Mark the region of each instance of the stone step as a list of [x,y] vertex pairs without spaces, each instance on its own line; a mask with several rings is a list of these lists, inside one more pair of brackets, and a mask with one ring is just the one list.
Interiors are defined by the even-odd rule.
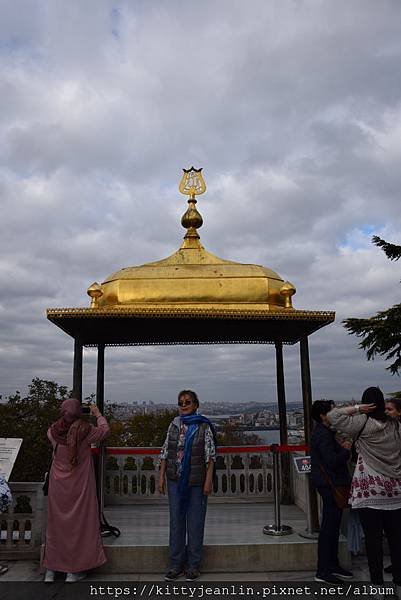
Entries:
[[[204,555],[202,563],[202,571],[227,573],[244,572],[261,572],[300,571],[315,570],[317,562],[317,541],[306,540],[294,535],[284,538],[276,538],[265,543],[233,544],[205,544],[204,549]],[[116,543],[110,545],[104,540],[108,562],[96,571],[103,573],[157,573],[164,572],[168,565],[168,547],[160,545],[152,546],[129,546]],[[347,550],[346,540],[341,539],[339,546],[340,562],[345,567],[350,566],[350,556]]]

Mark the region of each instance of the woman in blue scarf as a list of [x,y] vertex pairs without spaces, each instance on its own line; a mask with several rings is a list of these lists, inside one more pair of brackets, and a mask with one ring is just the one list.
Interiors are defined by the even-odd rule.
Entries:
[[170,537],[169,541],[170,567],[164,578],[169,582],[183,575],[185,566],[186,579],[192,581],[200,577],[199,568],[202,556],[204,529],[208,496],[212,492],[214,467],[216,456],[215,434],[211,422],[204,416],[197,414],[199,403],[196,393],[190,390],[182,390],[178,396],[179,415],[170,424],[161,453],[159,488],[160,493],[165,494],[166,478],[168,491],[170,515]]

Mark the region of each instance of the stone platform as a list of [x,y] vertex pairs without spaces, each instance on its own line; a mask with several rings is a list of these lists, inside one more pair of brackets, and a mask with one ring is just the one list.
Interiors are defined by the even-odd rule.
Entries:
[[[263,526],[273,523],[273,505],[269,503],[252,503],[244,501],[233,503],[209,503],[206,520],[204,556],[202,570],[211,573],[306,571],[315,569],[317,557],[317,542],[302,537],[298,534],[306,530],[306,516],[296,505],[281,506],[282,524],[290,525],[295,532],[282,538],[263,534]],[[105,516],[110,524],[118,527],[122,531],[119,538],[107,537],[103,539],[109,561],[97,572],[102,573],[159,573],[164,571],[168,565],[168,551],[169,517],[167,503],[106,507]],[[344,567],[351,565],[345,538],[340,538],[340,560]]]

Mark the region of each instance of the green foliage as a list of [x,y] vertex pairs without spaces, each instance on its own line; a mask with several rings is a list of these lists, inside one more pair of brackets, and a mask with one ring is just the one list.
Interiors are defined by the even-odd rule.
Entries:
[[256,445],[261,445],[262,439],[257,434],[249,433],[244,432],[240,430],[236,426],[226,423],[219,431],[217,435],[218,441],[218,446],[233,446]]
[[23,442],[11,475],[11,481],[42,481],[51,457],[51,447],[47,435],[48,426],[58,418],[60,404],[68,395],[67,388],[54,382],[34,378],[29,386],[28,395],[23,399],[18,391],[13,395],[9,397],[7,402],[0,404],[0,437],[9,437],[22,438]]
[[[369,318],[349,318],[344,320],[343,323],[348,332],[362,338],[359,347],[366,352],[367,359],[371,360],[377,355],[383,356],[386,360],[393,361],[387,368],[393,375],[398,374],[401,369],[401,304],[397,304],[386,310],[381,311]],[[401,256],[401,246],[388,243],[377,236],[373,236],[372,240],[375,245],[382,248],[390,260],[398,260]]]
[[168,426],[177,414],[176,410],[165,410],[158,413],[135,415],[128,421],[125,433],[126,437],[128,443],[124,444],[130,446],[155,447],[159,447],[163,445],[167,432]]
[[[70,395],[66,387],[61,386],[54,382],[35,378],[29,386],[27,397],[22,397],[19,391],[7,398],[6,402],[0,403],[0,437],[14,437],[24,439],[11,475],[11,481],[42,481],[50,461],[52,451],[47,435],[47,431],[50,425],[59,418],[59,410],[61,402]],[[105,415],[111,426],[111,435],[107,441],[107,446],[161,446],[164,441],[170,421],[177,415],[175,410],[152,414],[135,415],[126,424],[114,419],[114,411],[115,405],[105,405]],[[92,393],[86,400],[95,400]]]
[[125,433],[125,428],[123,423],[114,417],[114,411],[117,405],[118,404],[114,404],[106,403],[104,407],[104,415],[108,422],[110,426],[111,431],[106,443],[108,447],[128,446],[128,445]]
[[107,440],[107,446],[112,447],[159,447],[163,445],[169,424],[177,414],[176,410],[166,410],[154,413],[133,415],[128,421],[124,422],[115,419],[114,412],[115,405],[106,404],[104,413],[110,425],[111,433]]

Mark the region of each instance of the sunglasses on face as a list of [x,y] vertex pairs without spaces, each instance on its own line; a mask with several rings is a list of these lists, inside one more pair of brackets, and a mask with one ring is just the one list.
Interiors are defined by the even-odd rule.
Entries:
[[192,400],[182,400],[178,401],[178,406],[180,407],[184,407],[188,406],[192,404]]

